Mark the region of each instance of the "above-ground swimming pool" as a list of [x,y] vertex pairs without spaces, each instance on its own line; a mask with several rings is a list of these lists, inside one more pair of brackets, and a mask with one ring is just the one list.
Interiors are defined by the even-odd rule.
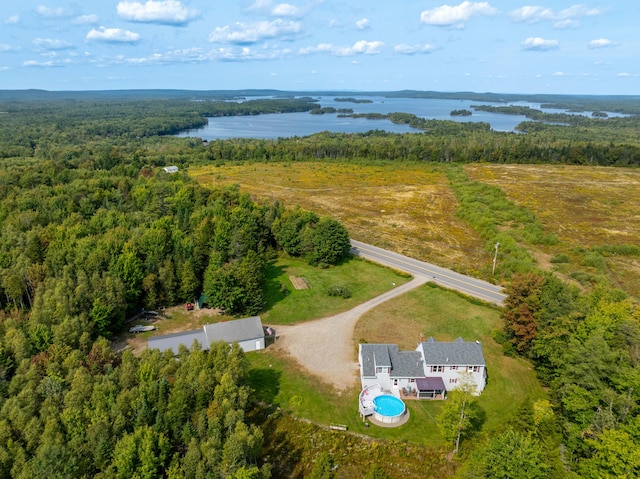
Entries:
[[379,421],[385,423],[394,423],[399,421],[404,415],[406,411],[406,407],[403,401],[396,397],[388,394],[384,394],[376,397],[373,400],[375,410],[374,413],[374,418]]

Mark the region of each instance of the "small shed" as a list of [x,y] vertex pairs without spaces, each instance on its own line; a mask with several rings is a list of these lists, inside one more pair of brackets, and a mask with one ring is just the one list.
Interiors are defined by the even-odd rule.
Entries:
[[167,166],[163,167],[163,169],[165,172],[170,174],[177,173],[179,170],[177,166]]

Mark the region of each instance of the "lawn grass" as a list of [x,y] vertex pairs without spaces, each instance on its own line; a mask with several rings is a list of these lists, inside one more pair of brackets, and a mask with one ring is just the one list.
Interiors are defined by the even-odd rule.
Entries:
[[486,389],[478,399],[478,403],[486,415],[485,429],[490,430],[496,429],[508,419],[527,398],[534,400],[544,396],[544,392],[537,380],[535,373],[529,364],[521,359],[505,357],[502,352],[502,347],[492,339],[492,332],[503,327],[499,311],[493,307],[477,305],[453,292],[426,285],[385,303],[364,315],[356,326],[354,334],[357,339],[372,343],[380,342],[397,343],[401,349],[412,350],[417,346],[421,333],[426,338],[432,336],[439,341],[452,341],[461,336],[466,341],[481,341],[488,371],[488,381]]
[[[363,316],[357,324],[354,337],[368,342],[398,343],[402,349],[415,349],[421,333],[443,341],[454,340],[459,336],[468,341],[478,340],[482,342],[489,375],[488,385],[477,401],[484,414],[483,431],[489,432],[505,425],[527,398],[533,401],[545,395],[533,371],[526,361],[503,356],[501,347],[492,340],[492,331],[500,326],[499,311],[493,307],[478,305],[452,292],[429,286],[424,286],[386,302]],[[295,415],[322,424],[338,423],[347,425],[349,430],[377,438],[404,441],[432,447],[443,447],[443,440],[438,430],[436,419],[443,402],[433,401],[406,401],[411,417],[406,425],[396,428],[365,427],[358,415],[357,400],[359,390],[357,385],[339,395],[328,386],[306,373],[291,359],[274,350],[268,350],[248,355],[251,365],[250,380],[260,400],[281,407]],[[354,345],[354,359],[357,353]]]
[[[408,281],[409,277],[391,269],[382,267],[356,257],[352,257],[334,266],[325,269],[312,266],[301,260],[288,257],[280,257],[267,265],[265,295],[267,303],[264,312],[261,316],[265,324],[289,324],[328,316],[348,310],[393,288],[394,284],[398,285]],[[327,289],[331,286],[345,286],[353,295],[348,299],[327,295]],[[291,276],[304,277],[309,285],[309,289],[295,290],[289,278]]]

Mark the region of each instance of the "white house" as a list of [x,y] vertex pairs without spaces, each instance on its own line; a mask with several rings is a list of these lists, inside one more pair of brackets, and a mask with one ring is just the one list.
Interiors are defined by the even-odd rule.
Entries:
[[471,381],[475,385],[476,393],[480,395],[486,384],[486,367],[481,344],[477,342],[465,342],[461,337],[452,342],[438,342],[432,337],[418,344],[416,351],[400,351],[395,344],[359,344],[359,360],[362,389],[378,383],[385,390],[398,394],[402,391],[414,394],[421,398],[430,398],[434,399],[445,398],[446,392],[457,388],[465,381]]
[[265,349],[265,332],[259,316],[205,325],[201,329],[171,334],[155,336],[148,339],[148,348],[153,349],[158,349],[162,352],[170,349],[177,354],[180,344],[190,348],[195,340],[201,345],[203,350],[208,350],[211,344],[218,341],[224,341],[230,343],[237,342],[245,352]]
[[170,174],[177,173],[179,170],[177,166],[167,166],[163,167],[163,169],[165,172]]

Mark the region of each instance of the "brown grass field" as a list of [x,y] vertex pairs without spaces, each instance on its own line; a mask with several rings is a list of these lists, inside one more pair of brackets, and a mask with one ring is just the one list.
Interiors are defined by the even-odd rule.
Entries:
[[[493,256],[484,250],[484,242],[473,229],[455,216],[458,203],[449,187],[443,166],[436,164],[409,164],[395,163],[368,165],[348,163],[311,161],[291,163],[253,163],[191,168],[189,172],[202,184],[210,187],[237,184],[258,199],[276,199],[290,207],[297,205],[324,215],[331,215],[344,223],[353,238],[397,251],[404,254],[472,274],[486,269]],[[514,203],[528,209],[538,217],[547,231],[557,235],[561,242],[552,246],[528,247],[542,269],[557,270],[566,277],[579,271],[606,276],[614,286],[620,287],[636,296],[640,295],[640,258],[614,256],[606,257],[606,266],[599,271],[583,264],[585,251],[596,246],[625,244],[640,245],[640,169],[558,165],[515,165],[471,164],[464,167],[471,179],[500,187]],[[559,252],[570,255],[570,264],[555,265],[548,261]]]
[[[585,253],[581,250],[606,245],[640,245],[640,169],[575,166],[533,165],[501,165],[475,164],[466,166],[465,170],[471,179],[500,187],[512,201],[534,213],[544,225],[547,231],[555,233],[560,240],[560,244],[532,251],[543,267],[551,267],[545,260],[560,252],[568,253],[571,258],[570,264],[560,267],[561,272],[569,273],[582,269],[590,271],[583,263]],[[636,297],[640,296],[640,257],[608,256],[603,272],[613,285],[627,291]]]
[[258,199],[262,198],[278,200],[290,207],[297,206],[339,219],[348,229],[353,238],[400,252],[407,255],[464,270],[468,264],[492,260],[482,251],[482,242],[474,230],[455,217],[458,202],[450,189],[444,171],[439,166],[391,164],[377,166],[320,162],[303,162],[299,163],[260,163],[190,168],[189,173],[197,178],[202,185],[213,186],[237,184]]

